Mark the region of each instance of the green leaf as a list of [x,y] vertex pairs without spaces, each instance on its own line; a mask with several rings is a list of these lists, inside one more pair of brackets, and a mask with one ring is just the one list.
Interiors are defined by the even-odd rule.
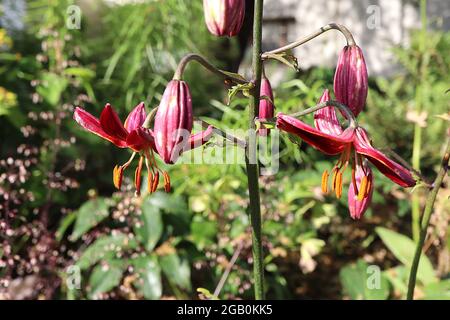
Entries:
[[246,83],[244,84],[238,84],[234,86],[230,89],[228,91],[228,101],[227,105],[230,105],[231,101],[238,92],[242,92],[245,96],[248,96],[250,90],[253,89],[254,85],[253,83]]
[[286,65],[291,68],[297,72],[299,71],[299,67],[297,58],[294,56],[290,54],[284,53],[276,54],[272,54],[266,53],[266,54],[268,58],[276,60]]
[[70,226],[76,219],[77,217],[76,212],[72,212],[67,215],[67,216],[63,218],[57,231],[55,236],[56,236],[57,241],[61,241],[66,231]]
[[103,198],[95,198],[84,203],[77,212],[77,218],[75,226],[71,236],[71,240],[75,241],[78,239],[89,230],[103,220],[109,215],[109,206],[107,199]]
[[122,233],[116,233],[114,234],[100,237],[85,250],[78,260],[77,264],[82,270],[88,268],[96,263],[101,260],[110,260],[114,258],[118,252],[129,249],[133,249],[137,247],[137,243],[135,239],[131,239],[126,235]]
[[190,271],[190,267],[187,260],[185,259],[182,260],[177,254],[171,254],[160,257],[160,264],[163,271],[169,281],[174,283],[180,287],[184,289],[191,290]]
[[191,224],[191,233],[193,241],[199,249],[202,249],[206,246],[214,243],[214,240],[218,232],[217,227],[217,222],[213,221],[207,221],[198,215],[194,217],[194,218]]
[[427,300],[450,300],[450,279],[447,279],[443,280],[439,281],[441,282],[432,283],[428,285],[424,288],[425,298]]
[[157,260],[155,257],[150,256],[148,257],[140,257],[132,261],[133,266],[134,265],[136,273],[139,274],[140,279],[138,287],[139,289],[146,299],[155,300],[159,299],[161,297],[162,293],[161,270]]
[[197,292],[202,295],[207,299],[212,300],[219,300],[218,297],[214,296],[208,289],[202,288],[197,288]]
[[99,294],[108,292],[115,287],[120,284],[122,277],[123,271],[123,265],[115,263],[105,266],[99,265],[95,267],[90,277],[89,282],[91,287],[90,292],[90,297],[95,298]]
[[157,206],[153,205],[150,201],[146,200],[142,206],[142,213],[139,218],[140,218],[140,225],[138,226],[135,225],[134,230],[136,235],[138,239],[145,247],[147,251],[152,251],[156,245],[161,236],[163,232],[163,223],[160,210]]
[[239,80],[246,82],[247,80],[241,75],[240,74],[227,71],[224,70],[220,70],[221,72],[225,74],[231,78],[241,79]]
[[[379,227],[375,230],[384,243],[395,256],[399,261],[409,268],[411,267],[416,247],[415,242],[406,236],[387,229],[385,228]],[[418,270],[417,277],[424,285],[437,281],[432,265],[430,261],[426,255],[422,254]]]
[[61,97],[62,92],[66,89],[68,83],[65,78],[53,73],[44,73],[41,78],[41,82],[39,86],[38,86],[36,90],[38,94],[42,96],[47,103],[52,106],[56,106],[59,102]]
[[177,214],[182,214],[187,213],[188,209],[184,201],[179,197],[174,196],[163,192],[158,191],[158,192],[148,196],[146,201],[151,205],[170,213]]
[[389,283],[377,266],[370,266],[362,260],[358,260],[356,264],[348,265],[341,269],[340,274],[340,279],[345,292],[354,300],[385,300],[389,295]]
[[79,67],[72,67],[64,70],[64,74],[73,76],[78,77],[84,80],[89,80],[94,78],[96,74],[95,73],[93,70],[87,68]]

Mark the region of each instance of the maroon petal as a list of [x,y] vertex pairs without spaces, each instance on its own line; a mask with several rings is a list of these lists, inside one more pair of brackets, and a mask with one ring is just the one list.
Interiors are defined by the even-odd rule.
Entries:
[[130,132],[143,125],[146,119],[145,104],[142,102],[136,106],[130,113],[125,121],[124,126],[128,132]]
[[150,147],[154,150],[155,148],[153,133],[150,129],[142,128],[143,127],[138,127],[138,128],[130,132],[130,133],[127,138],[126,142],[128,147],[137,152],[139,152]]
[[[338,135],[342,134],[343,130],[337,116],[336,111],[334,107],[326,107],[319,110],[314,113],[314,123],[317,130],[333,135]],[[318,103],[322,103],[330,100],[329,90],[324,90],[323,94]]]
[[372,146],[367,134],[363,128],[358,128],[356,131],[356,138],[354,142],[354,145],[357,152],[358,153],[364,156],[373,164],[377,167],[379,171],[394,182],[403,187],[410,187],[415,186],[416,182],[409,170],[405,168],[399,164],[390,159],[385,155],[381,152]]
[[346,129],[341,135],[332,135],[325,133],[310,126],[295,118],[279,113],[277,116],[277,128],[298,136],[306,142],[320,151],[329,155],[335,155],[340,153],[352,142],[354,134],[354,130],[351,128]]
[[102,128],[99,120],[95,117],[81,108],[77,107],[74,113],[74,120],[85,129],[111,142],[117,146],[121,148],[125,148],[127,146],[125,141],[114,136],[107,134]]
[[[263,119],[274,118],[274,108],[275,110],[273,91],[269,80],[264,76],[261,82],[260,96],[263,97],[265,96],[267,98],[262,98],[259,105],[259,111],[258,118]],[[259,135],[266,136],[270,133],[270,129],[265,129],[264,125],[261,125],[261,129],[259,129]]]
[[122,124],[116,112],[112,108],[108,102],[105,106],[100,116],[100,124],[103,130],[109,135],[121,140],[126,140],[128,133]]
[[192,149],[202,146],[204,144],[212,137],[213,133],[213,126],[209,125],[207,129],[198,133],[194,134],[190,136],[188,146],[189,144],[191,150]]

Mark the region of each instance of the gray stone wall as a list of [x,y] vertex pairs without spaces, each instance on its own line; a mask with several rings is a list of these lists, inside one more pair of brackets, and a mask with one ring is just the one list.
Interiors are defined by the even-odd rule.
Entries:
[[[354,35],[355,39],[364,51],[370,75],[381,75],[388,76],[397,71],[391,51],[392,45],[408,45],[409,31],[413,28],[420,28],[420,18],[418,1],[408,0],[265,0],[265,6],[264,49],[272,49],[307,35],[330,22],[340,23],[348,27]],[[296,56],[300,58],[300,66],[304,68],[319,65],[331,67],[335,65],[338,53],[345,44],[345,39],[338,31],[329,31],[324,35],[295,50]],[[428,6],[427,10],[430,22],[436,28],[450,29],[450,0],[428,0]]]

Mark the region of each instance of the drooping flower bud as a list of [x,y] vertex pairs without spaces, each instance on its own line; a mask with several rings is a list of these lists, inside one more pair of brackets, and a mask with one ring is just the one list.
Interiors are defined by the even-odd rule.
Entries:
[[[259,106],[259,113],[258,118],[262,119],[274,118],[274,108],[275,110],[273,92],[269,80],[265,77],[263,77],[261,83],[260,96],[261,98]],[[264,129],[264,125],[260,125],[262,129],[259,130],[259,135],[266,136],[270,133],[270,129]]]
[[213,34],[217,36],[227,36],[231,37],[236,35],[240,32],[245,16],[245,0],[203,0],[205,20],[208,30]]
[[189,139],[193,124],[193,120],[192,101],[188,85],[183,81],[177,80],[170,81],[165,90],[155,118],[154,130],[155,142],[155,146],[163,161],[169,164],[173,164],[178,159]]
[[340,54],[334,78],[334,91],[337,101],[349,107],[356,117],[361,112],[364,107],[366,101],[368,90],[368,77],[366,63],[361,49],[355,45],[350,46],[346,46]]

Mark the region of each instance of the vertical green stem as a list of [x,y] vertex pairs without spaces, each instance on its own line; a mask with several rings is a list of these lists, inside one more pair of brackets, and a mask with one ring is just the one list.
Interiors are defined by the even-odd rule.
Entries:
[[255,119],[259,105],[262,67],[261,53],[262,33],[263,0],[255,0],[253,35],[253,46],[252,63],[254,87],[251,92],[249,103],[249,137],[247,147],[246,165],[247,171],[251,221],[252,231],[252,239],[254,288],[255,294],[255,299],[260,300],[264,299],[264,272],[261,233],[261,214],[260,210],[259,179],[256,142],[256,128]]
[[425,206],[422,219],[419,241],[418,241],[410,273],[408,286],[407,299],[412,301],[414,294],[414,290],[416,282],[416,278],[422,250],[427,233],[427,231],[433,208],[438,192],[441,186],[443,181],[447,174],[449,164],[450,154],[450,139],[449,137],[443,159],[441,168],[433,184],[434,186],[428,195]]
[[[420,233],[420,198],[417,192],[412,195],[412,231],[413,239],[416,243],[419,239]],[[421,126],[419,124],[415,124],[414,131],[413,151],[412,158],[412,165],[414,169],[420,172],[420,154],[421,150],[422,130]],[[419,106],[416,110],[420,110]],[[416,91],[419,92],[420,90]]]
[[[426,85],[425,81],[427,69],[425,62],[427,34],[427,0],[420,0],[421,29],[421,37],[419,50],[421,55],[421,67],[419,71],[419,77],[416,92],[416,112],[420,113],[425,103],[425,99],[424,90]],[[420,171],[422,136],[422,127],[416,122],[414,130],[414,136],[412,160],[412,165],[415,170]],[[420,234],[420,203],[419,194],[415,193],[412,198],[412,228],[413,238],[416,243],[419,240]]]

